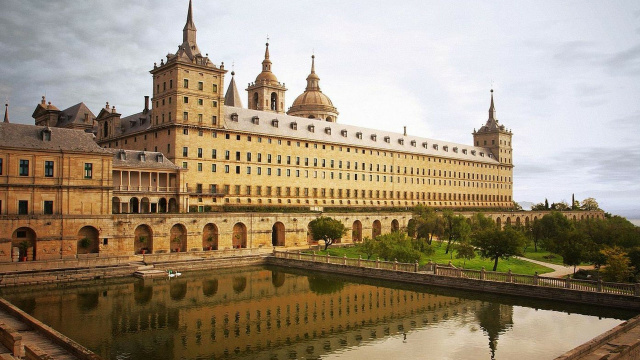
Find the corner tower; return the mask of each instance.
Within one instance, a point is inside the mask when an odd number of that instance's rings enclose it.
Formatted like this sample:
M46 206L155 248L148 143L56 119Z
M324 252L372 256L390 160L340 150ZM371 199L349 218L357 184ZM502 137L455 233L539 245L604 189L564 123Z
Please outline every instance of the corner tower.
M286 88L284 84L279 82L271 69L272 63L269 58L269 42L266 43L265 57L262 63L262 72L256 78L255 82L250 84L246 90L248 93L248 109L267 111L278 113L284 113L285 96Z
M307 78L307 86L303 94L299 95L295 100L290 108L287 112L288 115L297 116L331 122L336 122L337 120L338 113L337 109L327 95L323 94L320 89L319 82L320 78L315 72L315 57L313 54L312 57L311 72Z
M195 24L193 18L192 4L190 0L188 10L186 22L183 31L183 42L179 45L176 53L169 53L159 64L154 64L154 68L149 72L153 75L152 126L163 126L179 124L220 127L223 116L223 102L224 76L226 72L223 62L219 67L212 63L207 54L202 55L197 44ZM167 156L172 161L175 157L172 150Z
M493 89L491 89L491 101L489 111L489 116L487 122L478 131L474 130L473 135L475 146L487 148L496 160L502 165L508 167L513 167L512 162L512 148L511 144L512 136L512 132L506 129L504 125L500 125L496 117L496 112L494 104Z

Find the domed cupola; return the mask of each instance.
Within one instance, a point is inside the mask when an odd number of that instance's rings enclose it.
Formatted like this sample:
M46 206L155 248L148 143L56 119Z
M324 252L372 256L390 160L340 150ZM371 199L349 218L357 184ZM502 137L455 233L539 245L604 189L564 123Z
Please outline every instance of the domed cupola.
M248 108L255 110L270 111L278 113L284 113L285 90L287 90L284 84L279 82L271 69L272 63L270 59L269 48L269 43L266 43L265 57L262 63L262 72L256 78L255 83L250 83L247 89L248 95Z
M287 112L288 115L311 118L331 122L336 122L339 113L328 96L322 93L319 86L319 77L315 72L315 56L312 54L312 61L311 72L307 78L307 86L303 94L299 95L295 100Z

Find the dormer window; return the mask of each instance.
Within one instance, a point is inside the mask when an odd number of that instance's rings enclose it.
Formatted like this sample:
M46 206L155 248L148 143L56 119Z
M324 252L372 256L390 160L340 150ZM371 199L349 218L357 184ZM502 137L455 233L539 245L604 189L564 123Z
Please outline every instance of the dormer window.
M309 125L308 127L308 131L314 133L315 129L315 126L313 125Z
M42 130L42 140L45 141L51 141L51 131L48 127Z
M484 152L480 152L479 155L482 157L484 157Z
M448 151L448 147L446 144L444 147L443 145L443 150L446 151Z
M453 150L455 153L458 153L458 147L454 147Z
M295 122L291 122L290 125L291 129L296 130L297 130L297 123Z
M438 144L433 144L433 149L438 150L439 147Z
M356 134L356 138L361 139L362 139L362 132L357 132Z
M493 158L493 156L490 152L488 155L489 158Z
M142 162L144 162L146 158L146 157L145 153L140 153L139 156L139 160Z
M251 120L252 124L259 125L259 117L257 116L253 116Z
M273 127L276 127L277 129L279 121L277 119L273 119L271 123Z
M231 116L231 120L235 122L238 122L238 114L236 113L232 113Z
M384 139L384 140L386 143L390 143L390 138L389 136L385 136Z
M423 148L427 149L428 147L428 143L427 142L423 142L422 145Z
M325 129L325 133L329 135L331 135L331 129L330 127L326 127Z
M164 158L163 154L157 154L156 159L156 160L158 163L162 163L164 162Z
M120 160L124 160L122 161L126 160L126 152L124 151L120 151L119 156Z
M415 140L413 140L410 142L411 146L416 147L416 143L417 144Z
M347 130L341 130L341 134L343 137L347 137L347 132L348 134Z
M476 155L476 151L475 150L471 150L471 153L474 157Z
M376 134L372 134L371 136L371 140L376 141L377 141L377 136Z
M401 145L404 145L404 139L400 138L402 139L398 139L398 143Z
M134 127L136 125L136 121L135 120L131 120L129 121L130 123L130 127Z
M467 153L467 149L462 149L462 153L466 155Z

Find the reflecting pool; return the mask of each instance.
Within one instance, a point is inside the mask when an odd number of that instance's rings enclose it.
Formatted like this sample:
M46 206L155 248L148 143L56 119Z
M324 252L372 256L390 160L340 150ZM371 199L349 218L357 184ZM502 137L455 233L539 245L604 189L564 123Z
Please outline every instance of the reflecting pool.
M33 287L5 288L0 294L20 308L107 359L392 359L551 359L634 316L634 312L476 293L306 272L274 267L250 267L246 268L187 273L177 278L143 280L131 278Z

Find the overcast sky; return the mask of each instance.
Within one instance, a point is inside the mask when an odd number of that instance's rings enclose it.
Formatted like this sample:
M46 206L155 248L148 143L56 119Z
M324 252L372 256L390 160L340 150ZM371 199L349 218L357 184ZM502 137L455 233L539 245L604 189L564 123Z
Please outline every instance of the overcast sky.
M242 91L260 73L267 34L274 74L287 85L286 108L305 89L312 51L316 56L316 71L321 78L320 85L341 113L337 122L399 132L405 124L410 134L472 145L472 131L486 122L490 89L493 83L498 120L513 131L515 201L570 201L573 192L578 200L594 196L606 211L640 219L640 2L636 1L317 1L193 1L199 49L215 62L236 70L236 81ZM11 122L33 124L32 113L43 94L61 110L84 101L96 115L107 100L125 116L142 110L144 95L152 95L152 79L148 71L169 52L175 52L181 42L188 0L166 0L54 1L0 0L0 97L9 99ZM246 107L246 91L240 92Z

